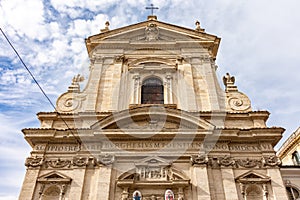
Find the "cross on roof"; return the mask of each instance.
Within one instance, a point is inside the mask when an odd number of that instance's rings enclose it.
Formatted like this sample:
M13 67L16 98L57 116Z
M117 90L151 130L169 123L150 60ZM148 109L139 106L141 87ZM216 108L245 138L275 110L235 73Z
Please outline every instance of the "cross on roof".
M153 16L154 9L160 9L158 7L154 7L154 5L152 4L150 4L150 7L146 7L146 9L151 9L151 15Z

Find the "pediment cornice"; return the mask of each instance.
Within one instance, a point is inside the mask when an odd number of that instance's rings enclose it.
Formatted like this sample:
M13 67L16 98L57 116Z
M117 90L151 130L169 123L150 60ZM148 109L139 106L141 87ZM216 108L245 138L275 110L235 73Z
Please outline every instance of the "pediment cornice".
M159 41L166 42L171 42L169 41L177 42L183 40L200 43L203 47L207 47L212 53L213 57L217 57L216 56L221 39L216 36L207 33L203 31L199 31L179 26L174 25L159 21L155 20L146 21L119 28L112 30L107 31L91 36L86 39L86 46L89 54L97 47L101 44L105 42L107 46L107 40L110 44L111 42L118 43L126 43L134 38L134 41L146 41L146 45L152 44L158 42L156 41L147 41L147 35L145 38L144 34L145 30L150 24L154 24L160 31L160 36L157 36Z
M166 130L194 130L192 131L199 130L213 131L215 128L215 126L207 121L198 117L194 116L187 112L182 110L167 108L163 106L153 106L153 105L146 106L140 107L124 110L120 112L114 113L99 121L90 127L93 130L114 130L118 129L149 130L157 129Z

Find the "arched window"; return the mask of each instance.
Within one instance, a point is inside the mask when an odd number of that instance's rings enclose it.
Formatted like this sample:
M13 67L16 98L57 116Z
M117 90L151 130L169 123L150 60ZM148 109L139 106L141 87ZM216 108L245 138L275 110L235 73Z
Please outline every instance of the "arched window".
M140 102L143 104L163 104L164 102L164 98L163 85L161 80L157 78L149 78L145 80L144 79L142 86L142 93L141 97L142 101Z
M250 200L261 200L263 199L263 195L262 188L260 186L252 184L253 185L248 186L246 190L246 196L247 198L245 199Z
M287 188L286 186L287 195L288 193L289 200L297 200L299 197L299 191L296 189L292 187L288 186Z
M60 195L61 191L59 187L55 185L54 185L52 186L51 186L48 188L47 189L43 194L42 196L42 200L58 200L60 199Z

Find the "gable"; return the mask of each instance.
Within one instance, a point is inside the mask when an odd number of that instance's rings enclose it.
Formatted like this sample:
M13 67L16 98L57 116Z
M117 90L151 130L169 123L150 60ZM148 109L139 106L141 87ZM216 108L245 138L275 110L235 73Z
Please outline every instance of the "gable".
M193 39L198 39L203 41L211 39L205 35L197 35L185 34L178 32L175 31L171 29L166 29L157 27L158 32L157 33L157 38L153 38L153 40L149 40L152 41L157 41L155 42L164 41L193 41ZM122 33L105 38L103 38L103 41L116 41L121 40L121 41L138 42L142 42L149 41L147 37L147 27L141 27L141 28L128 32Z
M100 48L104 46L111 45L115 42L121 45L125 45L132 48L132 45L137 45L141 43L144 45L148 45L155 44L162 42L170 42L177 45L181 44L185 46L185 47L191 44L199 46L199 44L203 47L208 49L215 58L216 56L220 42L220 38L210 34L204 32L177 26L158 21L153 19L117 29L108 31L95 35L91 36L86 39L86 44L89 55L96 47ZM180 42L184 42L184 44L180 43Z

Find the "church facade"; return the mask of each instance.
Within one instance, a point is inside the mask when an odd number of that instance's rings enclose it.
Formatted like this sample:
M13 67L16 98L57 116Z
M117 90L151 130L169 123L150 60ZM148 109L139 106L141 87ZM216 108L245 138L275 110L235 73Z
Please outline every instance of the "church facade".
M280 139L284 129L279 127L267 127L266 122L270 113L266 111L253 111L248 97L237 89L234 77L227 73L223 78L225 90L220 86L216 73L217 67L215 63L221 38L207 33L200 27L200 23L196 21L196 29L190 29L158 21L156 16L149 16L146 21L109 31L109 22L101 32L86 39L86 45L90 60L89 74L85 88L81 91L80 83L84 78L79 75L74 77L68 91L57 99L57 107L55 112L39 112L38 117L41 123L41 128L28 128L22 130L26 140L32 147L31 155L26 160L27 170L19 199L24 200L126 200L131 199L158 200L289 200L280 172L280 161L276 156L273 148Z

